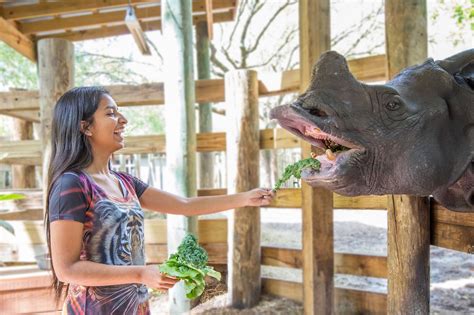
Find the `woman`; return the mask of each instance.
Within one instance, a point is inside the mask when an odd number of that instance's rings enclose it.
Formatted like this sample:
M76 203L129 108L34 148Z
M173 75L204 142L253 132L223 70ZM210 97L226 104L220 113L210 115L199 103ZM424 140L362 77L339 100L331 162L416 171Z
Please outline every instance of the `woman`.
M68 293L62 309L65 314L149 314L147 288L166 290L172 287L178 280L160 273L157 266L145 266L143 230L144 220L142 208L165 213L191 216L208 214L239 207L268 205L274 194L268 189L256 189L242 193L224 196L186 198L170 194L149 186L131 175L113 171L109 167L111 156L114 152L124 147L123 133L127 120L118 110L117 105L106 90L96 87L79 87L66 92L58 101L55 107L52 124L52 154L49 167L46 221L48 246L51 254L56 298L60 297L66 283Z

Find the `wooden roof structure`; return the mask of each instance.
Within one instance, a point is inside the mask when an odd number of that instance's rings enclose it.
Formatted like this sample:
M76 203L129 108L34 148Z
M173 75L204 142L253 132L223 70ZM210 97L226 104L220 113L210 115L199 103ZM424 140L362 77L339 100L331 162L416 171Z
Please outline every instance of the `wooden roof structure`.
M26 0L22 1L8 1L0 2L0 39L32 61L36 61L36 41L45 38L61 38L73 41L78 41L130 34L125 24L125 16L126 10L129 5L134 7L136 15L140 22L143 31L161 30L161 1L157 0L93 0L61 1L57 2L38 0ZM193 23L207 21L212 31L212 23L226 22L234 20L237 0L193 0Z

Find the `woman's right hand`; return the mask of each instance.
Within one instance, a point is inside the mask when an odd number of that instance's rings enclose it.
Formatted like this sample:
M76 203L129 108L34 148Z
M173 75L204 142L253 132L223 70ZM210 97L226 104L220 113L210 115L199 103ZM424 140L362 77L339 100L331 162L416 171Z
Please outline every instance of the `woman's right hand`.
M141 276L141 283L152 289L164 290L168 290L173 287L176 283L180 281L180 280L174 277L169 276L160 272L158 266L154 265L149 265L144 267Z

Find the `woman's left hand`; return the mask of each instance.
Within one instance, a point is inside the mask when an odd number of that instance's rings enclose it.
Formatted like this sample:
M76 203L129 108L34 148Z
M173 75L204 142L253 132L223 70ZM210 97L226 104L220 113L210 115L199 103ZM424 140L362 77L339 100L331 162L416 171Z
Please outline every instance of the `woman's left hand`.
M271 189L263 188L258 188L251 190L244 193L245 203L246 206L266 206L270 204L273 199L275 195L275 194Z

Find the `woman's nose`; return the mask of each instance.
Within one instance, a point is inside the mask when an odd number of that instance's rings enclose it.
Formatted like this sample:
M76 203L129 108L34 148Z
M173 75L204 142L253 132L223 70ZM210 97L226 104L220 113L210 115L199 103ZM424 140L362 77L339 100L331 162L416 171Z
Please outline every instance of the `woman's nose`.
M128 123L128 121L124 115L122 114L120 114L120 117L121 123L126 124Z

